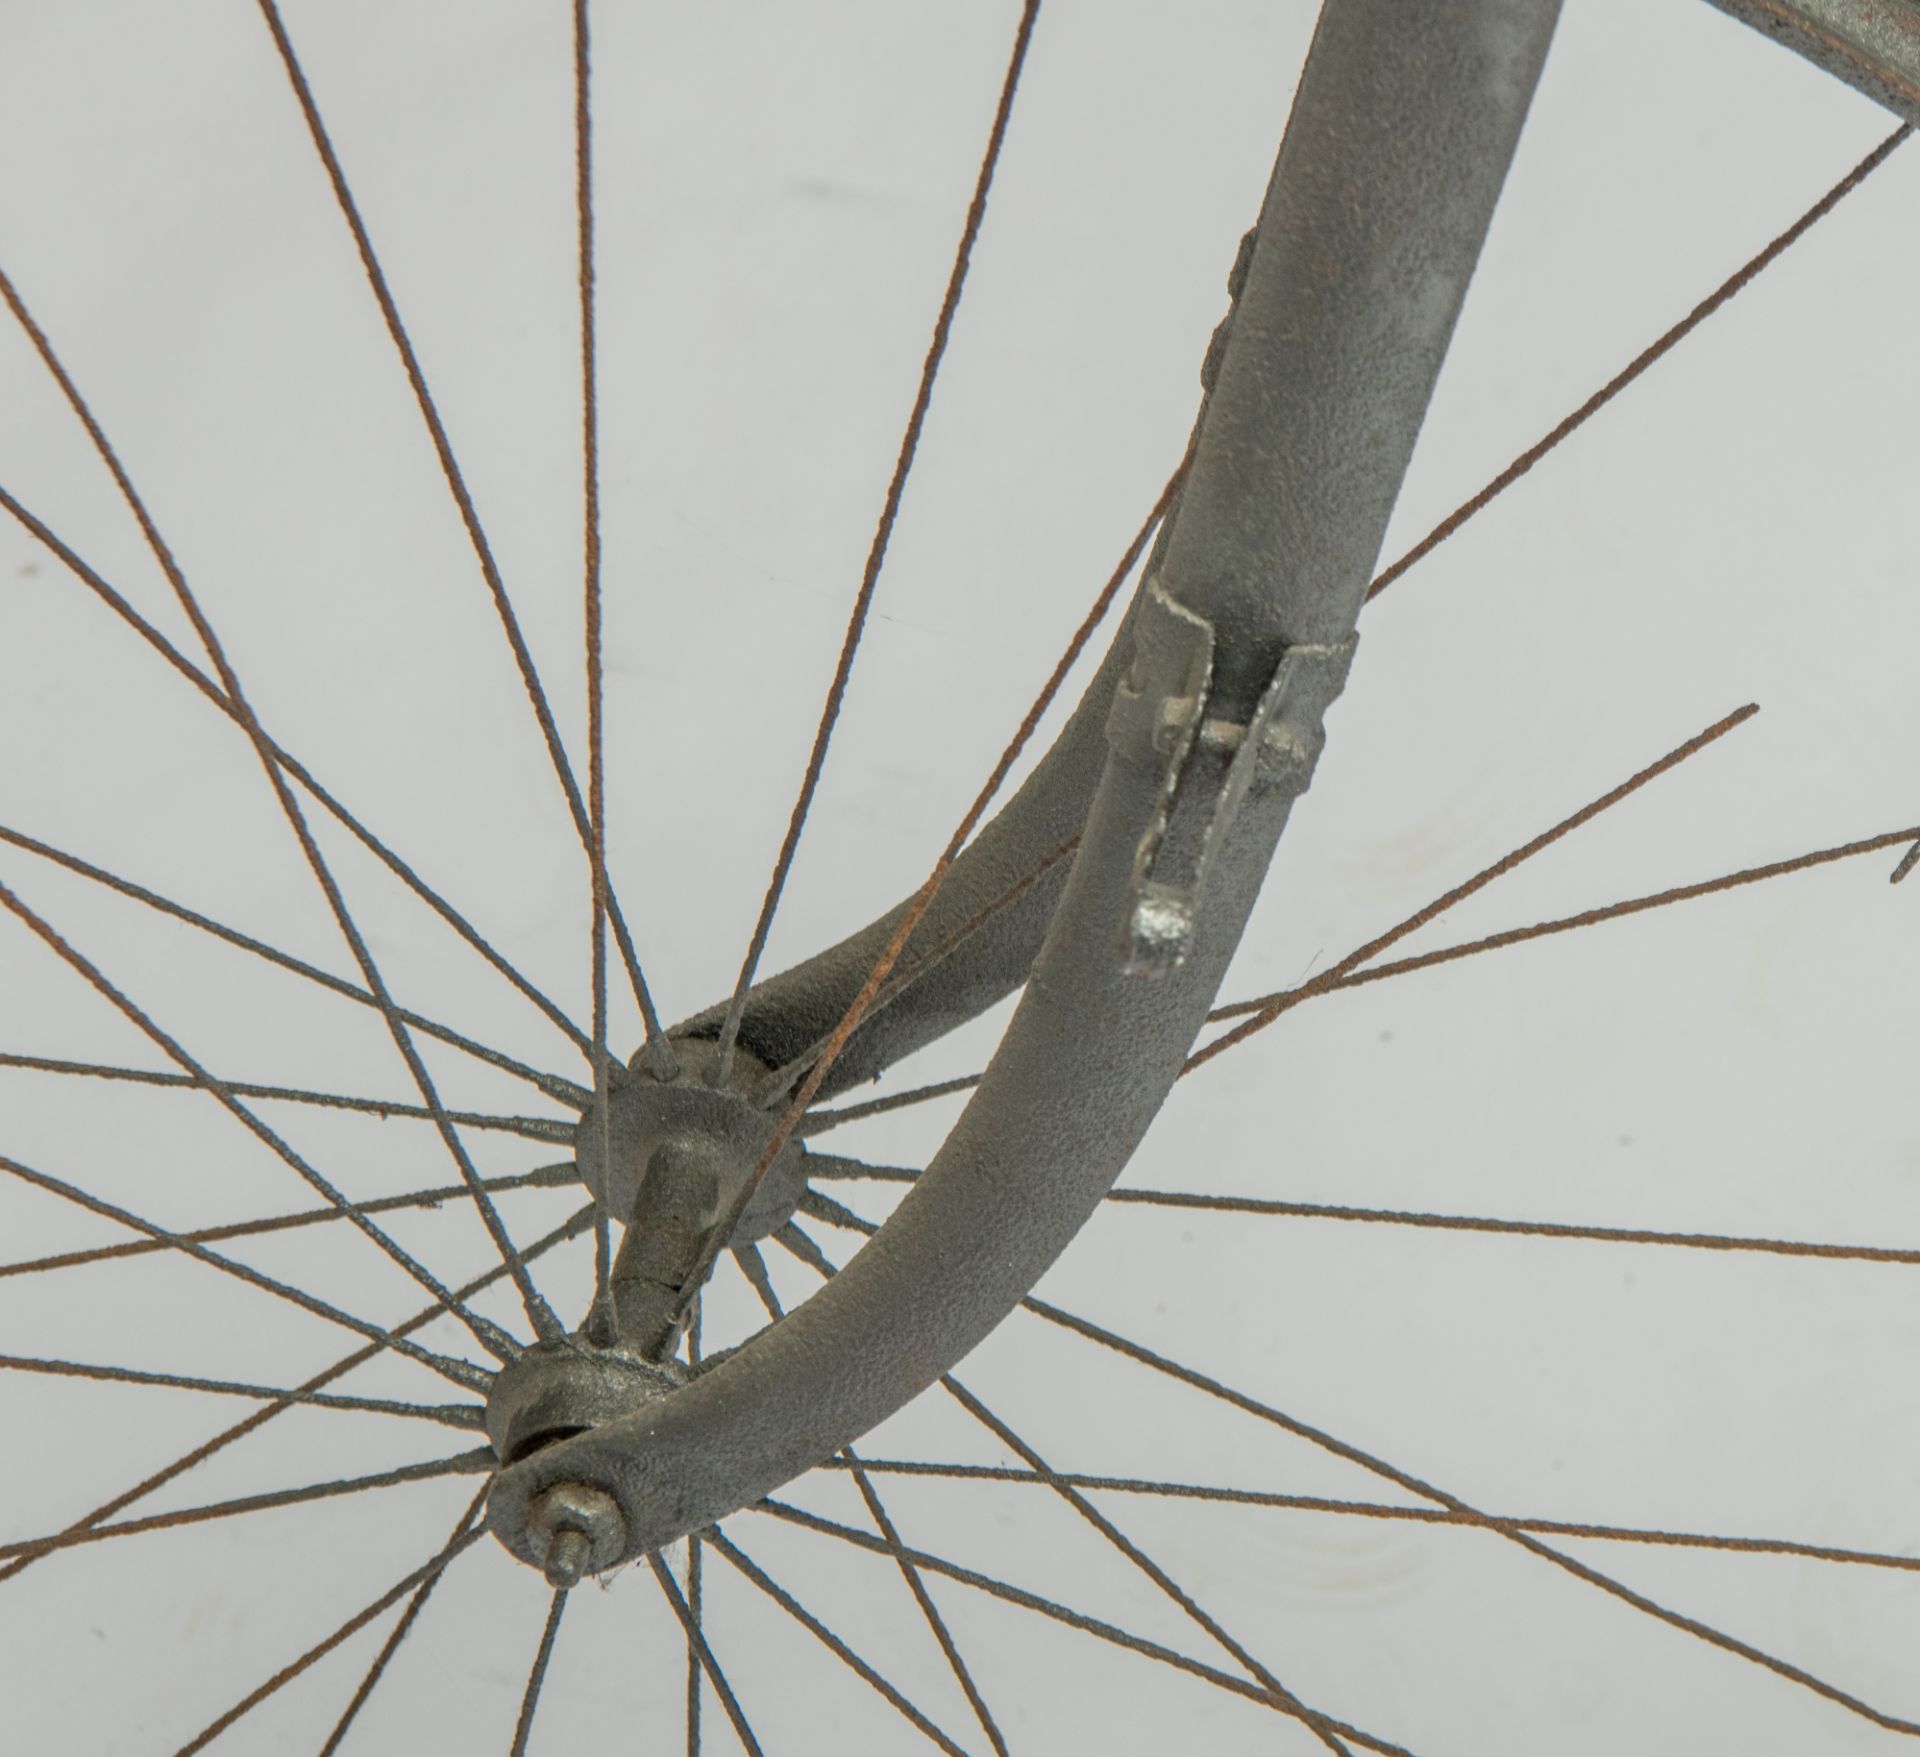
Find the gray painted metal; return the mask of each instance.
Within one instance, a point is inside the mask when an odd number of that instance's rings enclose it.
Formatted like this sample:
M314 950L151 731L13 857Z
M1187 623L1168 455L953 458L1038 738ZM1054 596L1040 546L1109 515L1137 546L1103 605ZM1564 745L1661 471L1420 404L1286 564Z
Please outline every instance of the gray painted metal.
M652 1359L617 1342L597 1346L576 1335L533 1345L495 1375L486 1406L485 1425L495 1457L510 1464L561 1437L619 1418L664 1397L687 1382L687 1369L678 1362Z
M528 1505L561 1483L610 1491L618 1503L625 1555L641 1555L759 1498L855 1439L950 1368L1012 1309L1095 1210L1160 1107L1213 1000L1296 794L1306 784L1379 544L1552 33L1559 0L1330 0L1316 32L1197 434L1192 474L1148 568L1171 622L1205 629L1204 700L1182 703L1166 688L1159 633L1138 615L1119 645L1131 681L1121 698L1113 655L1070 730L1072 760L1085 763L1088 723L1111 739L1074 868L1012 1024L973 1102L893 1217L839 1276L812 1299L687 1385L639 1411L543 1448L496 1479L488 1516L497 1536L526 1561L547 1560ZM1152 959L1155 980L1135 973L1143 843L1183 836L1182 821L1204 825L1176 955ZM1071 762L1025 803L1069 834L1077 822ZM755 1033L747 1042L769 1063L796 1052Z
M1920 125L1920 0L1710 0L1717 8L1766 33L1916 125Z
M718 1212L727 1211L774 1132L774 1120L751 1101L771 1072L752 1055L736 1053L724 1086L711 1085L719 1056L709 1040L695 1040L680 1046L674 1078L662 1079L653 1070L645 1049L635 1056L633 1069L613 1065L604 1134L597 1099L587 1105L573 1133L579 1178L597 1198L603 1195L611 1212L625 1223L647 1195L646 1169L663 1146L700 1143L712 1149L719 1167ZM736 1245L768 1236L790 1217L806 1180L802 1146L792 1141L779 1153L728 1242ZM613 1162L610 1183L603 1170L603 1139Z

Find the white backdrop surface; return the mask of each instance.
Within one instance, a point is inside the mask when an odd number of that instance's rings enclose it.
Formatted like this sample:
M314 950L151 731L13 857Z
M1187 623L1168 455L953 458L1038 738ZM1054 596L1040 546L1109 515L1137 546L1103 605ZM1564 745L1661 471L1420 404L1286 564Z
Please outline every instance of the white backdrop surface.
M1920 823L1916 526L1920 149L1909 146L1725 310L1366 611L1360 657L1224 998L1297 983L1741 705L1753 721L1396 948L1405 956ZM727 990L785 824L939 300L1016 19L1000 1L671 7L600 0L595 46L611 866L663 1010L684 1017ZM260 19L243 4L6 0L0 19L0 261L94 405L271 730L578 1020L588 1014L587 870L461 523ZM1180 1087L1122 1184L1373 1209L1877 1246L1920 1246L1920 887L1888 889L1897 848L1314 1000ZM1307 5L1045 3L954 335L844 712L767 957L774 968L839 937L919 882L1180 452L1227 266L1264 183L1312 19ZM1920 1268L1133 1205L1103 1212L1041 1291L1491 1513L1920 1554ZM1890 117L1701 4L1572 0L1385 549L1396 557L1791 221L1891 129ZM564 5L291 0L286 11L577 763L584 739L570 36ZM1490 1533L1438 1524L1105 1491L1097 1505L1306 1701L1423 1755L1878 1752L1896 1733L1615 1600ZM19 1752L169 1752L438 1548L476 1485L464 1477L96 1544L0 1580L1 1743ZM12 520L0 521L0 820L340 974L353 967L245 740ZM414 1093L379 1019L8 845L0 877L221 1076L404 1101ZM1418 1499L1267 1424L1020 1317L961 1371L1058 1470L1408 1506ZM0 1153L179 1230L311 1207L311 1192L205 1094L0 1067ZM175 1255L0 1277L0 1349L18 1355L287 1386L345 1353L350 1335ZM1896 1716L1920 1721L1920 1579L1899 1567L1556 1536L1565 1553ZM1014 1752L1308 1751L1312 1736L1259 1707L948 1582L932 1590ZM246 1414L236 1399L0 1370L0 1541L56 1531ZM450 1571L344 1749L507 1750L548 1592L488 1542ZM879 1477L904 1539L1231 1670L1209 1638L1043 1486ZM187 653L199 649L139 531L22 332L0 323L0 483ZM644 1569L575 1595L529 1749L679 1749L685 1648ZM918 1749L920 1735L740 1576L710 1560L706 1626L767 1753ZM588 1078L568 1043L329 822L319 836L396 996L544 1069ZM893 1565L743 1512L728 1532L970 1750L986 1743ZM468 1440L423 1424L317 1409L285 1414L130 1509L158 1512L450 1454ZM161 1052L14 920L0 920L0 1052L154 1069ZM356 1198L455 1181L430 1126L275 1105L272 1124ZM418 1309L419 1290L346 1227L239 1241L234 1255L384 1324ZM238 1723L221 1749L318 1750L385 1635L389 1612ZM122 1243L127 1229L0 1178L0 1259ZM865 1442L872 1457L1002 1465L1010 1457L951 1403L928 1398ZM452 1281L493 1261L479 1222L459 1203L391 1218L393 1233ZM847 1127L834 1142L881 1163L924 1163L952 1109L934 1104ZM531 1088L432 1046L447 1101L479 1112L554 1113ZM882 1093L978 1067L989 1020L891 1074ZM337 1388L440 1401L445 1385L389 1360ZM578 1205L564 1189L501 1198L523 1240ZM468 1130L484 1171L529 1170L554 1148ZM709 1340L742 1334L758 1310L736 1275L710 1297ZM569 1316L592 1279L584 1241L540 1277ZM792 1499L863 1525L845 1477L819 1472ZM882 1185L834 1191L878 1218ZM706 1748L734 1748L709 1694Z

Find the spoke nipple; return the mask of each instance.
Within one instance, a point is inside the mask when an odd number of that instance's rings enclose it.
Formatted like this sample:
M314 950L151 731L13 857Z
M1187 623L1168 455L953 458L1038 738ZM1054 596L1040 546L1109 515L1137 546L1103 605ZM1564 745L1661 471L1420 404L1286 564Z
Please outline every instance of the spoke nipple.
M569 1590L577 1584L586 1572L592 1554L592 1542L585 1532L577 1528L569 1527L558 1531L548 1549L544 1563L544 1573L549 1583L559 1590Z

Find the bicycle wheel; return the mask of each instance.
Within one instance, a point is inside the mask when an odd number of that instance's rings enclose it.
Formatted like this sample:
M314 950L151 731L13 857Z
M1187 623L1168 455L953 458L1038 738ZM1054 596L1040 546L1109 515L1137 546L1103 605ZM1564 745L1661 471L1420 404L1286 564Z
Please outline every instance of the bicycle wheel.
M501 704L501 710L498 717L503 721L507 718L506 707L511 706L514 711L518 713L520 704L515 697L517 682L510 669L501 666L497 654L493 654L482 662L476 650L472 656L476 662L470 666L463 664L459 669L470 686L475 677L482 675L484 666L493 666L492 675L495 681L500 687L500 694L506 698ZM377 777L373 771L382 771L393 767L390 752L404 747L404 741L387 736L370 742L370 747L362 753L364 759L354 775L356 787L374 784L385 777ZM474 870L480 870L490 864L499 862L502 854L497 844L497 831L495 837L482 837L479 842L462 849L456 840L450 840L440 844L448 849L449 864L453 866L467 866ZM506 740L502 737L497 761L483 760L476 765L476 773L487 775L489 788L497 787L499 774L511 774L517 771L523 779L530 781L539 778L536 770L528 766L525 752L510 753L506 747ZM562 851L566 852L577 862L577 856L567 849L567 836L570 830L562 818L557 824L553 821L553 808L550 800L541 806L530 799L527 802L530 819L538 820L542 811L546 813L545 829L556 830L557 834L544 837L539 844L550 849L557 843ZM422 814L423 805L427 814L443 813L448 819L457 814L445 811L444 806L437 805L430 799L422 799L418 793L410 796L403 810L398 799L387 809L387 814L381 821L406 821ZM340 1290L339 1297L342 1304L347 1302L347 1290L351 1290L359 1297L365 1298L356 1281L326 1280L327 1276L339 1277L352 1272L339 1262L332 1262L330 1267L322 1270L316 1261L312 1272L315 1278L305 1284L312 1286L330 1286ZM385 1076L375 1075L371 1062L363 1064L355 1063L347 1058L358 1051L343 1053L340 1061L334 1064L340 1071L338 1083L350 1089L376 1089L373 1087L355 1088L348 1075L360 1072L363 1066L369 1080L379 1080L384 1087ZM301 688L312 689L314 682L326 682L325 667L317 667L310 675L307 682L303 685L293 678L284 679L269 672L270 684L254 686L264 691L270 686L275 692L285 687L297 698ZM497 1035L491 1030L486 1034L490 1042L503 1042L519 1047L523 1056L530 1059L534 1056L535 1052L531 1046L532 1040L520 1034L524 1031L524 1026L516 1023ZM373 626L375 616L391 614L383 600L370 600L363 607L360 615L352 619L352 623L362 627ZM500 544L503 553L509 553L509 545L516 541L522 543L526 552L534 549L531 533L522 536L511 533L503 537L497 528L493 532L496 543ZM414 951L412 947L402 944L396 923L396 928L388 930L388 934L395 942L394 951L401 961L401 967L406 969L406 962L410 956L424 955ZM228 1061L216 1062L209 1056L209 1064L225 1067L246 1058L252 1066L251 1058L246 1052L252 1048L250 1032L249 1041L235 1045L231 1056ZM454 1016L464 1025L470 1019L486 1018L491 1023L498 1013L477 1011L471 1014L466 1010L464 993L461 1004L456 1010ZM426 983L423 972L419 977L410 976L407 986L407 992L431 993L438 992ZM715 859L710 868L702 868L701 883L713 882L708 875L713 870L725 871L730 864L726 858ZM353 264L349 258L344 265L343 280L346 284L337 289L342 295L341 303L347 303L345 296L352 279ZM394 468L393 460L383 455L376 467L370 458L368 465L370 475L377 475L380 470ZM246 883L249 889L261 888L266 882L261 875L261 869L253 869L249 873ZM960 1708L959 1718L947 1717L947 1725L957 1729L966 1727L966 1709L963 1703ZM539 887L533 881L510 881L510 889L512 883L524 882L525 888L521 894L531 899L540 895ZM1196 275L1194 284L1197 288L1204 282L1212 282L1217 276L1219 265L1213 264L1205 276ZM315 704L316 707L324 706L326 713L326 721L314 721L317 736L319 726L333 721L335 704L329 702L324 704ZM509 564L505 570L509 576L517 579L532 570L527 566L514 566L509 558ZM315 1412L315 1417L335 1424L348 1419L342 1412L335 1410L327 1413L324 1418L320 1418L320 1412ZM1160 1611L1158 1605L1152 1603L1156 1595L1149 1588L1147 1596L1152 1609L1141 1613L1150 1619L1153 1614L1167 1614ZM337 231L337 220L327 213L323 203L316 216L316 221L325 221L334 225ZM352 307L365 320L365 298L363 287L357 294L359 304ZM1191 1640L1192 1622L1180 1623L1180 1641ZM230 1001L218 1010L224 1016L231 1006L238 1017L247 1017L235 1002ZM699 772L701 761L697 760L690 766L694 772L690 782L698 786L703 778ZM340 1151L357 1154L365 1149L357 1144L349 1148L343 1136L340 1145ZM1258 1731L1249 1736L1264 1739L1274 1736L1262 1722ZM311 880L301 880L301 876L297 869L291 873L282 875L293 881L304 882L310 890ZM284 1339L277 1339L275 1359L283 1364L287 1357L279 1348ZM425 729L409 717L407 722L410 731L417 735ZM397 430L392 439L392 456L396 459L401 448L398 443L398 435ZM238 1319L237 1314L228 1322L219 1326L224 1331L245 1320ZM572 602L568 594L563 594L553 601L557 611L559 604ZM1556 776L1557 780L1563 782L1568 778L1572 765L1568 764L1561 773ZM231 1192L223 1190L221 1196L215 1197L210 1194L207 1199L224 1201L231 1199ZM476 999L475 1006L481 1008L491 1008L497 1004L492 1000L480 1001ZM51 1302L36 1301L37 1307L43 1312L51 1313ZM310 520L306 525L295 527L301 530L304 536L310 539L312 528ZM364 481L356 484L356 489L363 491L369 489L374 485L369 481ZM885 890L879 890L873 897L873 902L877 904L885 899ZM268 86L266 95L276 97L284 104L284 94L274 92ZM955 1681L949 1677L943 1686L950 1691L958 1687ZM743 857L732 864L742 867L755 863ZM218 1021L209 1018L206 1022L206 1030L214 1030ZM123 811L116 814L124 820L131 821L132 815ZM382 963L384 968L387 961L386 947L383 941L382 950ZM444 635L441 629L436 628L433 632L435 639L443 639ZM340 239L336 236L331 239L331 248L338 249ZM207 761L216 762L223 759L211 755L211 741ZM476 501L483 501L486 497L483 491L476 490ZM529 615L529 624L538 630L540 623ZM681 720L682 725L696 723L694 716ZM168 1099L174 1103L179 1103L179 1094L169 1094ZM549 211L544 217L547 224L552 225L553 214ZM132 781L123 777L120 784L124 787L134 785ZM848 1606L845 1614L852 1615L857 1614L856 1607ZM437 816L434 816L434 824L436 831L443 827ZM234 773L230 778L235 786L239 785L239 775ZM498 1308L499 1315L503 1318L507 1315L507 1308ZM1132 1525L1134 1517L1130 1509L1126 1523ZM275 720L276 727L287 722L282 722L276 711ZM356 536L355 546L365 541L364 536ZM897 890L904 887L890 881L890 888ZM223 609L222 614L223 625L227 620L229 613ZM264 860L274 858L267 854L263 848L261 858ZM37 1569L36 1574L48 1574L51 1569ZM538 761L539 753L537 745L533 751L534 760ZM890 1503L894 1498L893 1490L889 1487L888 1496ZM314 565L316 557L309 556L307 565ZM558 864L560 857L557 853L549 856ZM297 1076L303 1080L312 1079L313 1074ZM316 234L321 234L322 226L317 224L314 229ZM477 1094L473 1101L477 1107L482 1103ZM564 254L560 260L562 269L566 266L566 259ZM444 488L437 490L442 502L444 498ZM1714 40L1716 48L1720 46L1721 38L1717 36ZM1649 755L1658 754L1653 751L1645 751L1636 754ZM577 955L568 967L577 967ZM1236 230L1242 221L1237 218L1233 223ZM704 395L711 390L712 386L707 386L702 389ZM150 781L146 786L147 791L153 791L153 785ZM336 558L336 562L344 562L347 557L341 556ZM452 536L457 541L459 534L457 527ZM1243 216L1246 209L1244 205L1237 211ZM391 424L395 429L399 428L397 418ZM243 746L239 754L243 758L247 755ZM709 993L711 988L710 971L707 980ZM696 757L703 759L707 753L696 753ZM395 657L401 643L395 642ZM1217 295L1210 295L1214 302L1217 308ZM1258 1721L1258 1714L1250 1714L1250 1718ZM310 178L313 170L308 165L307 174ZM72 1144L70 1139L65 1142L69 1151ZM1799 69L1792 70L1795 77L1799 77ZM552 967L561 967L557 958ZM108 1550L112 1546L102 1545L101 1550ZM537 644L540 638L536 631L534 638ZM859 1681L855 1680L854 1685L856 1689L860 1688ZM284 127L285 119L282 115L280 126ZM336 1252L345 1255L339 1247L335 1247ZM372 339L376 341L381 340L376 333ZM397 413L407 413L403 406ZM250 660L249 667L250 674L254 667ZM736 1323L743 1321L736 1313ZM231 1212L231 1209L220 1209L219 1212ZM311 654L305 656L311 665ZM477 1025L473 1027L477 1036L479 1033ZM916 1736L909 1731L905 1736L911 1737ZM1218 312L1209 312L1209 319ZM357 792L353 795L357 799L362 796ZM881 1712L888 1712L883 1703ZM429 473L428 485L433 486ZM1151 488L1145 498L1151 498ZM139 839L143 842L149 838L143 836ZM273 698L276 702L280 699L277 694ZM305 725L304 722L296 721L292 723ZM288 1693L283 1691L281 1695L283 1699ZM469 469L475 468L469 460ZM288 1079L296 1077L289 1072ZM230 730L227 743L231 743ZM62 1000L59 1005L70 1004ZM525 1165L523 1159L516 1164ZM430 467L432 461L430 457L427 461ZM294 740L290 738L286 741L292 744ZM936 1652L934 1656L937 1662L939 1656ZM1788 76L1783 73L1780 77L1784 79ZM74 1345L69 1342L66 1346L70 1348ZM471 565L470 559L467 564L470 571ZM717 833L725 833L717 827ZM662 327L672 329L670 324ZM123 966L115 964L116 970ZM316 73L316 79L321 78L320 74ZM547 670L551 671L553 667L548 665ZM250 1725L261 1724L250 1721ZM201 462L203 466L206 460L202 458ZM226 748L223 744L222 749L224 754ZM201 1023L196 1017L195 1024ZM426 541L434 541L430 536ZM556 614L556 626L558 623L558 615ZM660 975L656 970L656 980ZM388 414L396 413L389 409ZM320 955L316 949L315 957ZM444 514L444 505L440 509ZM1095 1419L1089 1416L1089 1422ZM239 460L235 459L236 468ZM256 1009L252 1016L257 1016ZM129 860L128 865L135 864ZM852 918L859 919L857 914ZM285 468L285 460L281 462ZM656 775L650 779L658 779ZM762 860L757 864L765 864ZM936 1679L936 1687L940 1687ZM543 1722L543 1726L551 1724ZM306 266L303 259L302 267ZM926 1631L922 1628L920 1634ZM325 54L323 48L320 53ZM415 710L416 714L422 710ZM996 1404L1000 1400L996 1397ZM429 710L428 717L432 716ZM438 976L437 970L433 973ZM1535 1272L1529 1269L1528 1273ZM229 729L216 729L226 731Z

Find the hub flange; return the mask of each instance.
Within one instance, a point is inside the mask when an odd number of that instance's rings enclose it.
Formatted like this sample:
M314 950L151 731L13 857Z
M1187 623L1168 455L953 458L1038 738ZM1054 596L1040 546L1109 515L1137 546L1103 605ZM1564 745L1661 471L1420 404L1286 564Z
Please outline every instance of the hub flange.
M714 1044L704 1039L675 1039L674 1047L678 1068L673 1080L662 1080L649 1068L645 1049L627 1066L615 1062L603 1126L600 1104L589 1105L575 1131L576 1164L583 1183L598 1198L604 1190L609 1213L623 1222L636 1212L645 1171L656 1152L668 1145L703 1149L703 1158L728 1170L718 1193L721 1213L730 1207L774 1136L777 1117L754 1102L771 1070L737 1047L724 1086L710 1083L718 1059ZM765 1237L790 1219L806 1186L805 1150L796 1139L784 1145L727 1243L744 1244Z

